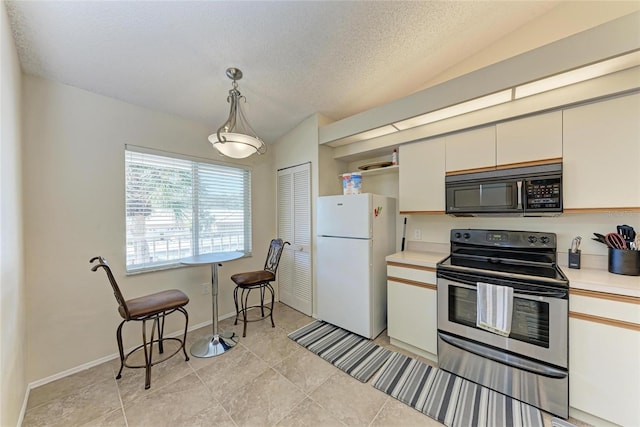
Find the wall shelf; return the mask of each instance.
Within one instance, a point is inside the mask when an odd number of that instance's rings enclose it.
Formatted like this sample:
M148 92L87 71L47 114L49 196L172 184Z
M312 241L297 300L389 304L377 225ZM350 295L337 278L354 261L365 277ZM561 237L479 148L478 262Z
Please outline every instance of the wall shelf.
M399 165L393 165L391 166L385 167L367 170L361 170L350 172L353 173L360 173L363 177L367 176L371 176L390 173L398 173ZM341 174L337 176L340 180L343 178ZM349 173L348 171L344 173Z

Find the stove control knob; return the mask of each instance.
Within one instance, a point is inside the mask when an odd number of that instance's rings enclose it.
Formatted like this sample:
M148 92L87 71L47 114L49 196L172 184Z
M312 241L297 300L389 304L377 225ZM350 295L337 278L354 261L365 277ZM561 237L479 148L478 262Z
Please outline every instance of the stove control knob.
M535 236L531 235L527 237L529 238L528 239L529 243L534 244L537 242L537 238Z
M542 236L540 239L541 243L546 245L547 244L548 244L550 239L549 238L548 236Z
M471 237L469 233L464 233L463 235L464 239L469 239Z
M457 239L459 239L461 237L461 233L457 232L456 232L454 237Z

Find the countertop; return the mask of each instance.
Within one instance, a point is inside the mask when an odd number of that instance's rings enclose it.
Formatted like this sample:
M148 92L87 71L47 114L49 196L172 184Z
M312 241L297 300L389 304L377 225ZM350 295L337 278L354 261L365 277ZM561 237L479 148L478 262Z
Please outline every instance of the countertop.
M386 261L415 265L425 267L435 268L437 263L447 257L448 253L425 252L409 251L405 251L399 252L386 256Z
M606 270L588 269L571 269L567 267L561 267L562 271L566 275L570 282L570 288L587 290L634 297L640 297L640 276L629 276L610 273ZM395 253L386 257L386 261L415 265L419 266L435 268L437 263L448 256L448 253L432 252L403 251Z
M620 295L636 297L640 297L640 276L633 276L614 274L605 270L587 269L570 269L566 267L561 269L570 281L570 288L581 289Z

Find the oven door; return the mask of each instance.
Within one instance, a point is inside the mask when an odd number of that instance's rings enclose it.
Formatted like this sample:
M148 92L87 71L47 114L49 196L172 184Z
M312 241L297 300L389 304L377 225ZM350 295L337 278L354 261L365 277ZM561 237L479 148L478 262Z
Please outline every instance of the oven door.
M439 275L437 282L438 314L438 330L452 334L514 354L518 354L563 368L568 368L568 305L567 290L532 285L514 284L512 323L510 335L505 337L476 327L476 318L477 308L475 283L463 283L458 280L450 280ZM493 284L505 286L505 280L493 280ZM484 277L479 281L492 283L491 279Z

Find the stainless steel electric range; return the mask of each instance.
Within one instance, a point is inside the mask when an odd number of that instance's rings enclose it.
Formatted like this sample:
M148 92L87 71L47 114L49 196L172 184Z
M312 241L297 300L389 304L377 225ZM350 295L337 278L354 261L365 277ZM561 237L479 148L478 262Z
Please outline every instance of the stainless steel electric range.
M438 358L440 368L564 418L568 417L569 396L568 355L568 306L569 282L557 265L557 246L556 235L552 233L498 230L453 229L450 236L451 254L437 265L438 321ZM496 289L513 288L509 307L511 323L508 335L495 333L479 327L477 316L478 310L478 286L497 285Z

